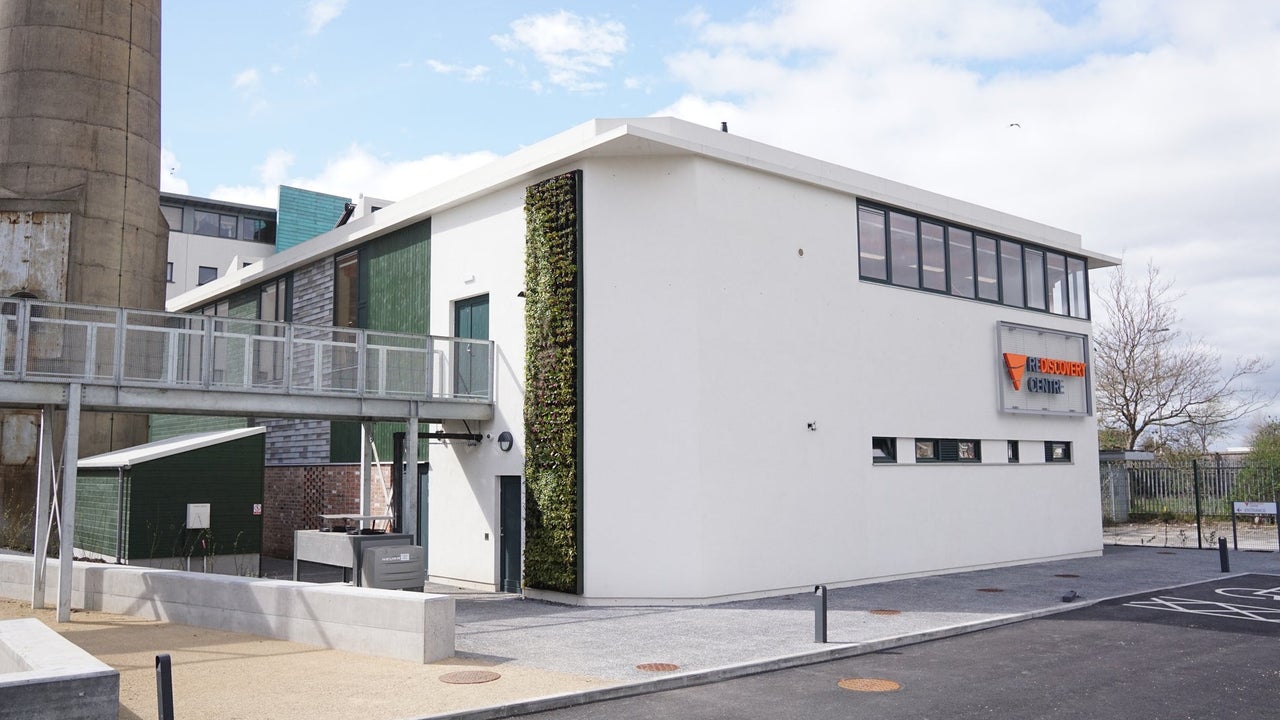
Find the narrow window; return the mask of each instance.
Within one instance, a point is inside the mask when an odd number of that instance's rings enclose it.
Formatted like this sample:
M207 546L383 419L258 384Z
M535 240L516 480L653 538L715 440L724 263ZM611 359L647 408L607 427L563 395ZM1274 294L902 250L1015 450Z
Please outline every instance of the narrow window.
M1046 276L1048 300L1048 308L1051 313L1062 315L1068 315L1068 297L1066 259L1062 254L1048 252L1045 257L1046 263Z
M1004 304L1016 307L1024 307L1022 248L1018 243L1007 241L1000 241L1000 260L1002 297Z
M891 263L890 270L890 279L892 283L899 286L916 288L920 287L919 268L919 256L917 230L915 217L890 211L889 234Z
M971 298L975 297L975 276L974 267L973 236L970 232L952 227L947 230L949 253L949 262L951 293L957 296Z
M198 279L197 284L200 285L206 284L218 278L218 274L217 267L198 266Z
M1019 441L1009 440L1011 441L1007 441L1007 462L1011 464L1019 463Z
M860 275L865 278L884 281L888 279L886 258L885 219L883 211L866 208L858 208L858 228Z
M915 439L915 458L917 462L936 462L939 458L938 445L939 441L935 439Z
M336 258L335 265L334 324L338 327L358 327L358 252L351 252Z
M1024 254L1026 273L1025 279L1026 285L1026 298L1027 306L1034 309L1042 310L1046 309L1045 276L1044 252L1031 248L1025 248Z
M1088 319L1090 315L1089 308L1087 274L1086 265L1083 260L1076 258L1067 258L1067 269L1070 305L1070 313L1072 317L1084 319Z
M980 442L977 440L956 440L957 462L980 462L981 458Z
M896 438L890 437L872 437L872 451L874 463L896 463Z
M945 231L943 226L923 220L920 224L921 240L921 260L922 280L923 288L940 292L947 292Z
M1045 463L1063 463L1071 461L1071 442L1046 441L1045 444Z
M173 262L166 262L166 282L170 283L174 282L173 276L174 266Z
M977 276L977 295L981 299L993 302L1000 302L999 267L999 259L997 255L997 241L993 238L978 236L975 241Z

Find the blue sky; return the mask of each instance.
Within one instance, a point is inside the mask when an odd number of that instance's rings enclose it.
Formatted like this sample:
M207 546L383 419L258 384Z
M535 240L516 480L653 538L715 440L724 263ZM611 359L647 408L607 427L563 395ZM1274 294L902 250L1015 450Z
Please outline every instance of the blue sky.
M343 195L397 199L595 117L672 115L714 127L725 120L736 134L1078 232L1088 248L1122 257L1137 275L1152 260L1181 293L1179 330L1220 350L1227 361L1249 354L1280 361L1280 290L1280 4L1272 0L1098 0L790 0L786 2L437 2L401 0L221 0L217 3L166 2L163 19L163 189L271 206L281 183ZM1273 367L1263 381L1268 392L1280 391L1280 370Z

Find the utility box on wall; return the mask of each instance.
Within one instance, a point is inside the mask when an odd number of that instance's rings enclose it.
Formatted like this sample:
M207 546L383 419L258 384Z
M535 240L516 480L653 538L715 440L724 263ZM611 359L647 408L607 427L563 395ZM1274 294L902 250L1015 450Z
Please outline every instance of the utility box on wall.
M265 428L255 427L180 436L80 460L78 464L76 534L76 553L126 564L228 574L258 575L261 546Z

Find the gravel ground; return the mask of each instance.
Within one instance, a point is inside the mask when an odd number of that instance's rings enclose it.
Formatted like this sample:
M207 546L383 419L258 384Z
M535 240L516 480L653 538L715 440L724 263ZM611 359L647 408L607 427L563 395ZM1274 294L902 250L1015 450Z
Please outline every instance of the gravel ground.
M90 611L74 611L70 623L58 624L53 610L32 610L28 604L0 598L0 620L34 616L89 653L120 672L120 718L128 720L157 718L155 655L171 654L176 718L183 720L242 720L327 717L384 720L422 716L554 694L587 690L614 684L607 681L541 670L490 658L457 656L437 663L423 664L356 654L252 636ZM448 672L491 668L502 676L497 681L468 685L446 684L438 679Z
M1119 523L1104 526L1104 540L1106 544L1162 547L1169 548L1197 548L1196 534L1197 528L1194 522L1146 523ZM1250 520L1238 519L1234 539L1230 520L1204 519L1201 524L1204 548L1216 548L1218 538L1225 538L1230 548L1235 549L1237 541L1239 550L1255 550L1276 552L1280 545L1280 538L1275 524L1267 521L1255 523Z

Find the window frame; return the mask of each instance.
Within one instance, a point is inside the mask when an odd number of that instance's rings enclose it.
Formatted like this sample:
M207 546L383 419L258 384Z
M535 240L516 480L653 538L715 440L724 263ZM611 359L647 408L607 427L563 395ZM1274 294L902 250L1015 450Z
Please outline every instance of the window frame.
M1072 463L1072 443L1069 441L1045 441L1044 445L1045 451L1045 463ZM1056 457L1054 452L1055 448L1062 448L1063 451L1061 455Z
M897 438L886 436L872 436L872 456L873 464L893 464L897 463ZM878 451L882 455L876 455Z
M198 266L197 275L197 286L205 285L218 279L218 270L216 267L206 266ZM205 279L206 271L212 271L213 274L211 278Z
M967 299L1066 318L1090 320L1088 259L1065 250L1029 242L888 205L858 200L856 222L859 280ZM944 278L930 282L924 267L927 246L937 256L937 237L926 237L925 228L940 228ZM1064 270L1056 264L1060 259L1066 267L1062 293L1053 298L1049 284L1051 273ZM972 294L966 283L957 281L957 273L971 271ZM912 222L915 228L914 245L906 240L906 226ZM963 248L968 257L954 257L953 247Z

